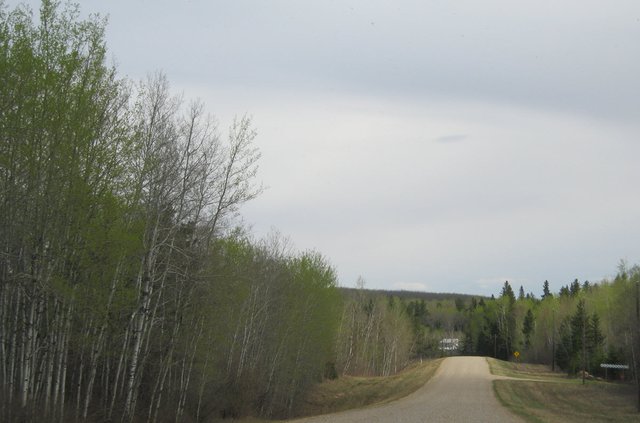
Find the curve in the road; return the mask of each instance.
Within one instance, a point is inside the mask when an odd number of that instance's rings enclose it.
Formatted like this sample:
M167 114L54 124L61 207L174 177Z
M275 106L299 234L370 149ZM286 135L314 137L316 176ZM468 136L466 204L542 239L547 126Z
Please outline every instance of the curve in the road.
M451 357L445 359L432 379L420 389L405 398L383 405L297 420L295 422L316 423L324 422L341 423L378 422L382 423L401 422L409 423L426 422L489 422L496 423L523 422L520 418L512 414L496 400L492 387L492 380L499 378L491 375L486 359L482 357Z

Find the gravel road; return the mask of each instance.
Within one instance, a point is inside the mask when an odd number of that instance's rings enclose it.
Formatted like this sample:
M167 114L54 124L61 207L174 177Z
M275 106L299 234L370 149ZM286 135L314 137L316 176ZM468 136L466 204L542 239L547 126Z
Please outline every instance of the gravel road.
M494 423L519 422L523 421L503 407L496 399L492 387L492 380L502 378L490 374L487 360L482 357L450 357L443 361L433 378L419 390L405 398L384 405L297 420L295 422L315 423L324 422L340 423L371 422L412 422L490 422Z

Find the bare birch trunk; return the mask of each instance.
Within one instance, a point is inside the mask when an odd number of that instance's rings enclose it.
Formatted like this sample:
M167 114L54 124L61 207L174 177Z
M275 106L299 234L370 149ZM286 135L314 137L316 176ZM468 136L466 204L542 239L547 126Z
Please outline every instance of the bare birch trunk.
M148 272L145 268L147 264L143 264L139 274L141 288L140 293L140 307L135 316L133 335L133 342L127 379L127 389L124 407L124 419L129 422L133 420L135 409L136 381L138 374L138 363L140 359L143 337L148 315L150 310L150 305L152 289L151 281ZM145 263L149 260L147 256Z
M191 378L191 372L193 367L199 334L197 334L194 341L190 346L191 352L191 356L183 356L180 380L180 385L178 391L178 401L175 422L179 423L183 416L186 403L186 399Z
M34 327L35 323L36 303L32 300L30 305L27 319L25 323L24 359L22 369L21 406L22 404L23 409L27 407L30 392L33 381L32 379L34 355L34 350L33 346L35 329Z
M107 413L107 418L109 421L112 417L118 393L124 391L125 373L127 368L126 357L131 335L131 329L133 325L133 321L135 317L135 313L132 314L126 329L121 351L118 361L118 364L115 373L115 379L113 383L113 389Z
M21 309L20 305L22 304L21 291L17 286L16 290L13 314L12 328L11 347L9 361L9 369L8 400L9 404L13 404L13 399L14 393L17 387L15 383L17 375L16 373L18 357L18 341L17 337L18 333L18 316Z
M103 351L106 332L109 316L113 302L118 282L121 276L120 273L124 257L121 257L118 262L112 281L107 302L97 338L92 342L91 355L89 365L89 378L86 391L83 411L82 415L84 420L87 418L89 406L92 396L94 384L98 368L98 361ZM108 395L106 390L104 395Z
M64 347L62 355L61 353L62 365L62 373L59 386L60 392L59 400L60 408L60 422L62 422L65 418L64 410L65 412L66 390L66 385L69 350L69 341L70 343L69 335L71 331L71 319L73 308L73 304L68 305L68 312L66 318L65 328Z

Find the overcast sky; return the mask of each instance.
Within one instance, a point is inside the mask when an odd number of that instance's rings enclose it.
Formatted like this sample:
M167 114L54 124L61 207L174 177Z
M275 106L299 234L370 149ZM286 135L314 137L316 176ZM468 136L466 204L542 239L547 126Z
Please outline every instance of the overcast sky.
M554 291L576 279L594 282L614 275L620 258L640 264L640 2L636 0L438 1L263 0L247 1L82 1L82 11L109 15L107 42L121 74L136 80L155 70L165 71L175 91L203 101L225 126L234 115L251 114L258 132L257 144L263 154L259 177L268 188L264 194L243 209L244 220L261 236L274 228L290 238L298 249L317 249L336 267L342 286L353 286L360 274L369 288L398 289L497 295L505 279L540 296L546 278Z

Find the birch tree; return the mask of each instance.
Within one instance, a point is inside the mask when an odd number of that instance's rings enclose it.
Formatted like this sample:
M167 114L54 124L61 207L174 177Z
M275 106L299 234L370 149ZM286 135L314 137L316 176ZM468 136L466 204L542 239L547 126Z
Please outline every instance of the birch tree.
M8 386L3 404L20 404L22 414L33 415L36 404L43 403L45 413L63 418L67 392L69 345L77 333L94 334L101 319L86 318L82 329L72 318L75 313L86 313L85 298L113 278L119 266L103 245L121 246L118 236L120 202L115 195L120 171L120 153L127 142L127 128L122 119L126 103L126 90L116 78L114 70L105 65L104 22L96 18L79 22L77 8L70 7L59 12L55 3L43 0L39 27L32 22L30 12L23 7L7 13L2 7L2 42L0 48L0 70L2 111L0 115L0 170L2 251L0 258L2 284L3 326L12 339L2 341L3 386ZM10 414L12 408L7 406L3 411ZM101 348L98 341L94 351Z

